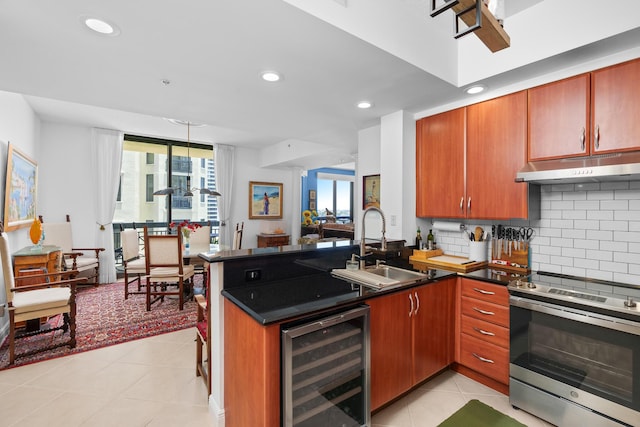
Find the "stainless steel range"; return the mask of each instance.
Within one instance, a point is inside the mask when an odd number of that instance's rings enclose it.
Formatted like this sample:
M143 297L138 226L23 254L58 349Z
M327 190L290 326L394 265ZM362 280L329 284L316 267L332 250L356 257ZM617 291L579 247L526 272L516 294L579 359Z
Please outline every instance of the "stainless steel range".
M601 426L640 425L640 303L636 303L630 298L615 298L563 288L534 281L514 280L508 284L510 296L510 404L559 426Z

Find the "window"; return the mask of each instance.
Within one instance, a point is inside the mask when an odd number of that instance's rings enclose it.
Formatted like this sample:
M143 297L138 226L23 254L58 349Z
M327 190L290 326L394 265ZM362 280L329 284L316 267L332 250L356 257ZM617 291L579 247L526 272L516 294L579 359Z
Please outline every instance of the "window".
M153 196L154 198L153 192L155 191L154 188L154 176L151 174L147 174L146 177L146 201L149 202L153 202Z
M191 144L188 148L184 142L162 140L151 138L125 135L123 149L121 179L119 192L119 200L114 217L114 222L128 223L133 222L168 222L176 218L189 219L193 221L218 221L218 201L216 197L203 196L194 191L194 197L183 196L186 186L187 176L190 174L192 187L216 189L216 185L213 155L213 147L200 144ZM176 192L170 196L154 196L152 192L169 187L168 179Z
M334 213L336 217L342 217L345 219L353 219L353 177L348 175L342 177L338 175L325 176L325 174L318 174L317 187L317 199L318 197L317 209L319 216L326 216L326 208Z

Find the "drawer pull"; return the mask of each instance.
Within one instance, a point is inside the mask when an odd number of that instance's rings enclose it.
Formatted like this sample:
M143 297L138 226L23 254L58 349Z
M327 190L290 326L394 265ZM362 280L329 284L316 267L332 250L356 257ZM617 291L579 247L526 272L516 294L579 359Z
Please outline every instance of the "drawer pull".
M479 333L483 335L491 336L495 336L495 333L483 330L479 328L475 327L473 327L474 330Z
M495 315L495 313L490 311L483 310L476 307L473 307L473 311L474 310L482 314L487 315Z
M414 310L414 304L413 299L411 293L409 293L410 306L409 317L411 317Z
M484 289L475 288L474 286L473 290L479 293L486 295L495 295L495 292L483 290Z
M415 297L416 301L416 307L414 315L417 315L419 310L420 306L419 296L418 296L417 292L414 292Z
M486 363L490 363L494 364L495 362L493 360L486 358L482 357L475 353L472 353L472 355L481 361Z

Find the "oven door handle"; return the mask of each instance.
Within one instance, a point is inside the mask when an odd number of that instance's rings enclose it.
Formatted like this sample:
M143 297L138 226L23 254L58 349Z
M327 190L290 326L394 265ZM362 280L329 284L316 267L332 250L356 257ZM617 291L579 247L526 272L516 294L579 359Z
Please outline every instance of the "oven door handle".
M524 309L538 312L558 317L576 321L636 335L640 337L640 323L631 321L624 319L600 314L554 304L519 297L511 295L510 298L510 305Z

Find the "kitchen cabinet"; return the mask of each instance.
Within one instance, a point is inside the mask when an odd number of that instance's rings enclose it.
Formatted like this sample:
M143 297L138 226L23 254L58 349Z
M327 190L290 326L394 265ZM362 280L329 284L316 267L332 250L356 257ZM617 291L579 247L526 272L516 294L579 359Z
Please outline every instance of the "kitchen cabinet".
M418 120L416 126L416 178L417 182L416 203L416 213L417 217L454 218L463 218L466 214L463 205L465 190L465 126L466 108L460 108Z
M366 301L370 308L371 352L371 409L375 410L451 364L453 360L454 342L454 311L455 279L447 279L441 281L380 297Z
M509 295L505 286L464 278L460 278L460 289L458 327L459 334L458 339L456 361L467 370L462 373L472 372L472 378L505 393L509 379Z
M527 91L522 91L423 119L417 122L416 161L416 201L416 213L417 217L487 219L536 218L536 203L530 204L530 188L527 183L515 183L516 172L526 164Z
M528 90L528 161L560 158L579 157L593 154L640 150L640 123L637 119L640 115L640 105L637 101L640 96L640 60L633 60L619 64L533 88Z
M589 155L590 151L589 145L590 137L590 74L584 74L533 88L528 90L528 161L568 157L576 157Z
M597 70L591 73L592 143L592 154L599 153L640 150L640 102L640 77L640 58L612 66Z

